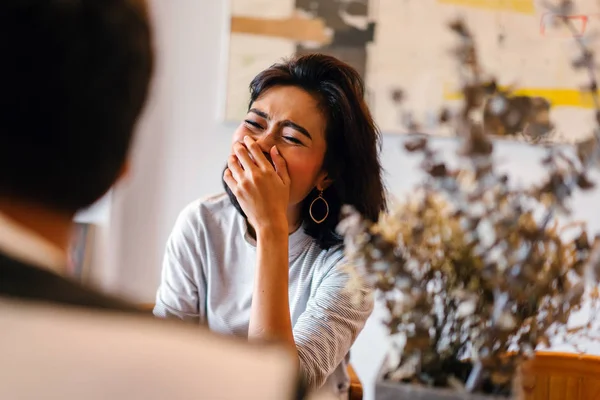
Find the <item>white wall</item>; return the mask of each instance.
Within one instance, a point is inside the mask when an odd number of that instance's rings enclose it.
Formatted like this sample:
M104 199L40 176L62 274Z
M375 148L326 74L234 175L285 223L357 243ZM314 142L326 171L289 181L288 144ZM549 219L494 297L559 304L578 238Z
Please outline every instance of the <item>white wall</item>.
M104 288L143 302L153 301L159 279L160 265L165 242L178 213L187 203L198 197L221 191L220 177L234 125L223 125L217 118L222 104L223 80L225 73L223 61L228 18L225 1L194 0L151 0L155 22L158 63L152 96L140 126L138 138L133 155L131 176L115 189L107 212L110 216L108 242L109 253L103 261L99 282ZM365 385L367 400L371 398L372 381L386 349L385 333L381 324L382 312L378 310L368 323L353 349L353 362ZM408 157L401 149L401 137L387 136L384 141L383 163L388 173L389 188L396 194L405 193L419 176L415 169L415 160ZM515 177L522 180L539 179L537 163L541 151L523 145L502 143L499 148L499 154ZM600 194L596 193L577 199L577 216L586 218L594 228L600 228L599 208ZM435 143L452 151L453 141L441 138Z
M104 197L88 208L79 212L75 217L75 222L94 224L96 227L93 240L94 244L91 256L92 258L91 265L90 276L85 278L87 283L88 278L90 282L104 282L108 280L113 271L104 267L111 263L110 257L114 254L111 251L111 213L113 197L110 190Z
M160 263L167 236L178 213L187 203L200 196L220 191L220 169L227 155L232 129L217 122L217 114L220 106L221 76L225 72L220 63L225 37L222 32L226 27L226 1L180 0L172 1L154 0L150 1L155 22L156 46L158 58L157 72L153 84L153 94L140 125L129 178L115 190L111 213L113 239L111 245L113 264L104 267L115 272L99 284L108 289L140 301L152 301L159 276Z

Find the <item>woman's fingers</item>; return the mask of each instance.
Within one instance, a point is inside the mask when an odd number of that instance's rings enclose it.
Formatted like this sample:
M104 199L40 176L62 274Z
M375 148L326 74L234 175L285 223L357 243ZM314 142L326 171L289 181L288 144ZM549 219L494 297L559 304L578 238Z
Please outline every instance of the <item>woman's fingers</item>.
M276 146L273 146L270 151L270 154L274 164L277 173L284 183L285 185L289 184L290 180L285 159L281 156Z
M226 168L223 175L223 180L234 194L237 193L237 183L235 179L232 174L231 170L228 168Z
M245 171L252 171L256 166L255 161L251 158L247 148L243 145L237 142L234 146L235 155L239 161L239 162Z
M240 164L239 159L236 155L230 155L228 158L227 163L228 169L230 173L235 180L236 182L240 182L243 178L244 170Z
M254 162L260 169L265 170L271 169L273 168L271 164L267 159L263 153L262 149L256 141L255 141L249 136L245 136L243 140L246 146L247 150L254 160Z

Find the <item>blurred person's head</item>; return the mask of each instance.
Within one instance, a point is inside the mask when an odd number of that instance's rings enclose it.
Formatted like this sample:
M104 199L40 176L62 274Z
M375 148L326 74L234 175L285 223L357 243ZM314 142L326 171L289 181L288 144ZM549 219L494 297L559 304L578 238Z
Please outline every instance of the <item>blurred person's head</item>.
M290 59L274 65L258 74L250 84L250 101L247 115L234 133L232 145L238 142L243 143L244 136L251 136L261 147L266 156L274 144L286 162L291 182L289 208L297 210L297 214L307 233L318 241L320 247L327 248L341 242L341 238L336 234L335 229L339 222L341 206L347 204L353 206L368 219L375 220L385 207L385 194L379 155L380 133L374 122L364 97L365 93L363 81L359 75L352 67L333 57L320 54L315 54ZM226 191L239 212L243 213L231 190L224 184ZM320 199L315 201L321 193L328 206Z
M109 190L125 169L134 126L145 101L152 69L151 33L144 0L3 0L0 4L0 53L3 59L0 65L0 193L0 202L29 204L69 216L92 204Z

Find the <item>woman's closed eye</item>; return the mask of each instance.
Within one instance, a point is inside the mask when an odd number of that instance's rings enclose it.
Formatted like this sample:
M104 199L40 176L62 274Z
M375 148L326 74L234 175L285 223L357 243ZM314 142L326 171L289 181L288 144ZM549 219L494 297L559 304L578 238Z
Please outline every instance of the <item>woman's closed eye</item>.
M285 141L294 145L304 145L303 141L294 136L289 132L281 132L280 137ZM264 131L266 128L262 126L259 122L249 119L245 119L244 124L247 128L253 131Z
M298 139L292 136L284 136L283 138L287 141L295 144L302 145L303 143Z
M262 130L264 129L260 124L254 121L250 120L244 120L245 124L251 128Z

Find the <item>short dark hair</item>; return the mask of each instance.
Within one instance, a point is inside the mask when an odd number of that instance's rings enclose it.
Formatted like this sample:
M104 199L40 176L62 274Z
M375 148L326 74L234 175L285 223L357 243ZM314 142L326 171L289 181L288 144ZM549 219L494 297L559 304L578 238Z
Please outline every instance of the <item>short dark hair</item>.
M330 212L328 218L321 224L315 223L309 215L309 206L319 193L314 189L303 202L301 214L306 233L315 238L321 247L326 249L341 242L342 238L336 232L336 228L339 223L341 207L345 205L351 205L366 218L375 221L386 208L386 199L379 154L381 143L381 135L366 104L364 82L356 70L349 65L334 57L322 54L312 54L288 59L274 65L258 74L250 84L251 99L250 106L267 90L275 86L296 86L315 96L327 121L326 132L327 147L323 166L334 183L324 191L323 196L328 203Z
M114 184L126 161L135 123L144 105L152 72L153 56L149 22L144 2L140 0L1 0L0 5L0 49L3 59L0 66L0 197L30 201L61 211L72 213L95 202Z

